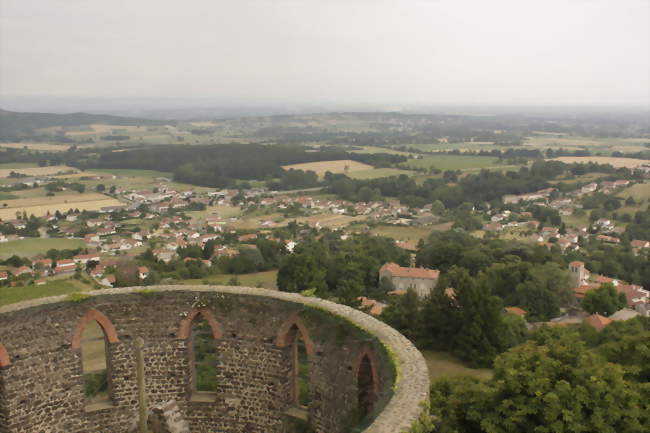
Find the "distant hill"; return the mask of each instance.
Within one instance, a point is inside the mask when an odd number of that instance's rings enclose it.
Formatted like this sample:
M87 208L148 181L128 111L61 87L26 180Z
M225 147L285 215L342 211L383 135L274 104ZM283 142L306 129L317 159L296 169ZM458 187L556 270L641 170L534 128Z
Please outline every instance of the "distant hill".
M32 135L36 129L57 126L74 126L94 124L107 124L125 126L150 125L162 125L170 122L159 120L155 120L107 115L101 115L82 113L61 114L43 113L32 113L14 112L0 109L0 140L15 140L21 136Z

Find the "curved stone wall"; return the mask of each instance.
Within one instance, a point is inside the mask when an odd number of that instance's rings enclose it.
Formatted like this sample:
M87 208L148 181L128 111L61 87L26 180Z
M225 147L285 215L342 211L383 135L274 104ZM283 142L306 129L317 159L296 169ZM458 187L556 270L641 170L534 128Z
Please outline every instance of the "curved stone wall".
M14 433L49 432L75 433L104 432L125 433L133 431L138 412L134 343L136 336L144 339L146 387L150 405L158 405L175 401L192 432L279 433L289 432L296 413L291 397L291 364L287 333L296 326L304 337L308 355L310 400L307 408L300 409L314 432L322 433L405 433L426 408L421 404L428 400L429 383L426 365L422 356L410 342L395 330L357 310L320 299L262 289L216 286L154 286L94 291L81 298L52 297L0 307L0 432ZM84 396L79 338L86 324L94 319L105 330L111 401L106 406L88 408ZM211 327L217 354L217 391L212 399L196 398L191 386L189 332L192 321L197 315L203 316ZM358 415L358 373L362 359L372 361L374 410L363 420Z

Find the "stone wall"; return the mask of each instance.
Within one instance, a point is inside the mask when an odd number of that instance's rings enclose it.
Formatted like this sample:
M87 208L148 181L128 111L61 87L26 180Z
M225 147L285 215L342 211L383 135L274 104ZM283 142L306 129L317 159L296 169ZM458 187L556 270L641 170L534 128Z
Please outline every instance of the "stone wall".
M356 310L319 299L261 289L208 286L158 286L151 288L112 289L92 292L88 299L72 302L63 297L49 298L0 307L0 342L6 349L10 364L0 368L0 433L52 432L79 433L130 432L138 412L134 344L135 337L143 337L147 394L152 406L175 400L192 433L224 432L231 433L281 433L286 431L292 407L290 387L290 349L283 344L283 336L295 323L306 335L309 357L310 404L306 413L310 425L317 433L345 433L361 423L363 433L394 433L406 431L423 411L421 404L428 398L428 376L423 357L403 336L375 319ZM84 323L96 319L107 335L111 403L88 412L84 395L78 338ZM217 355L217 392L206 400L192 390L190 354L186 328L196 314L202 314L212 325ZM376 383L376 401L373 412L363 421L357 415L357 368L364 353L372 358Z

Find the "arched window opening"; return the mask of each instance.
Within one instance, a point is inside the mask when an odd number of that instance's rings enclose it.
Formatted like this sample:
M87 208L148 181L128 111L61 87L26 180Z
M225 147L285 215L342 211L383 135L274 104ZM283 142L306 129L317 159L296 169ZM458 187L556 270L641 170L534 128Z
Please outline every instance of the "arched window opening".
M290 347L291 355L291 383L292 399L294 404L301 407L308 407L310 400L309 377L309 360L304 337L296 325L293 325L289 332L290 332L291 343Z
M365 417L372 412L375 400L375 387L372 361L366 353L361 360L359 367L357 376L358 394L358 407L361 417Z
M108 373L107 339L103 329L96 320L91 320L85 325L80 339L84 393L88 404L104 403L110 401L110 391Z
M193 391L201 393L214 393L217 389L217 357L213 330L208 321L204 318L202 314L198 314L193 320L191 324L191 359L193 370Z

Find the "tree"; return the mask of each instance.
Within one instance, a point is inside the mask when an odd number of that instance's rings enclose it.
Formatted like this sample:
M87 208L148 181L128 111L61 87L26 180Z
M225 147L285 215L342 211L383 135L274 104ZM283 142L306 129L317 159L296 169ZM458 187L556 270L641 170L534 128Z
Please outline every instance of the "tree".
M124 260L117 263L115 270L115 280L116 278L115 287L123 287L134 286L139 285L139 276L137 267L135 262L128 260Z
M97 190L95 191L102 193L100 192L104 192L106 188L104 184L98 184L95 189Z
M320 296L324 297L327 287L325 280L326 271L318 262L314 256L305 254L292 254L286 256L278 272L277 281L278 287L281 291L296 292L301 292L308 289L316 289Z
M627 303L626 295L623 293L618 293L614 285L610 283L606 283L595 289L587 292L582 302L582 307L591 314L600 314L604 316L608 316L625 307Z
M556 433L591 432L614 433L622 432L637 433L645 432L650 422L647 387L625 379L625 371L622 366L610 363L594 352L588 349L575 331L560 329L545 329L529 342L511 349L496 359L493 378L483 383L469 379L447 380L433 384L431 391L431 411L441 420L440 433L472 433L476 432L497 433Z
M413 342L417 342L422 333L421 324L420 301L416 292L412 289L408 289L405 295L395 295L391 297L387 307L383 311L380 318L397 330Z

